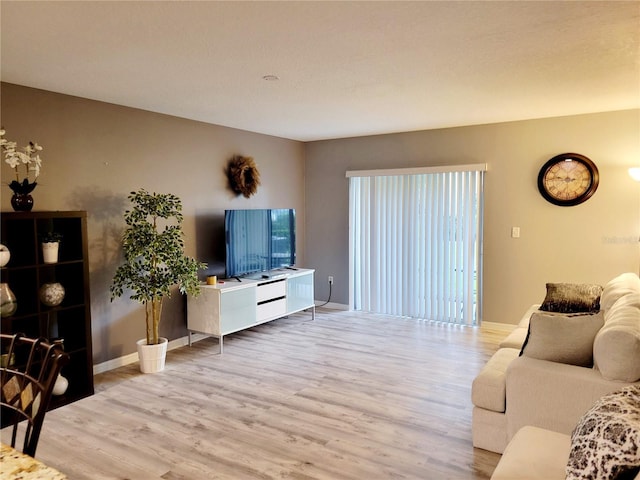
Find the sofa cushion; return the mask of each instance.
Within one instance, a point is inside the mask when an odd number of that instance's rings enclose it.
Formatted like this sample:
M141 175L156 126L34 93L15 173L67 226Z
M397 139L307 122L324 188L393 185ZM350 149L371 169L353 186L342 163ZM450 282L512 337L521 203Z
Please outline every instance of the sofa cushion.
M472 404L478 407L497 412L505 412L505 404L506 393L505 374L508 367L512 360L518 357L519 353L519 349L505 348L501 348L493 355L473 381L472 386Z
M502 457L492 475L491 480L555 480L564 480L571 440L567 435L531 426L525 426L517 432L507 446Z
M604 323L602 312L590 314L553 314L542 312L535 312L531 317L528 334L523 346L521 354L529 357L561 363L586 367L591 367L593 363L593 347L594 339Z
M596 312L600 310L600 297L603 289L601 285L589 284L555 283L546 283L547 292L544 300L540 307L540 310L564 313L587 312Z
M624 273L610 280L604 287L601 296L601 307L605 312L611 308L616 302L619 299L623 296L630 293L640 293L640 279L637 274L629 272L628 273Z
M607 478L612 479L633 478L640 470L640 385L627 387L617 392L604 396L582 417L572 434L569 458L566 469L567 479Z
M605 379L629 382L634 382L640 380L640 293L631 293L622 297L605 312L605 324L595 337L593 349L595 367L599 370Z
M594 404L600 398L625 386L619 382L605 380L599 371L592 368L586 368L522 356L512 361L506 373L507 439L511 439L519 429L526 425L532 425L570 435L580 419Z

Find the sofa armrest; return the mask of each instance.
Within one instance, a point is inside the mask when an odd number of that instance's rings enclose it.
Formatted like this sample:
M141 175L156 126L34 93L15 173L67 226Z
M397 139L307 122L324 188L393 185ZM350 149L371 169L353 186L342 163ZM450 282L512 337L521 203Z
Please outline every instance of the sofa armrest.
M521 349L527 336L529 325L529 321L533 313L539 311L540 304L532 304L524 314L516 327L499 345L500 348L514 348Z
M596 369L558 363L521 356L512 361L506 372L506 397L507 437L509 441L522 426L530 425L570 435L582 415L603 395L618 390L629 383L605 380Z

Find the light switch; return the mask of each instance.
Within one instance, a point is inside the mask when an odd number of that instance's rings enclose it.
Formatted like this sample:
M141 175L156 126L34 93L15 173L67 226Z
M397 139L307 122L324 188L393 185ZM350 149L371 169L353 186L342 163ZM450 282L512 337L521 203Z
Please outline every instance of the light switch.
M520 227L515 227L514 225L511 230L511 237L514 238L519 238L520 236Z

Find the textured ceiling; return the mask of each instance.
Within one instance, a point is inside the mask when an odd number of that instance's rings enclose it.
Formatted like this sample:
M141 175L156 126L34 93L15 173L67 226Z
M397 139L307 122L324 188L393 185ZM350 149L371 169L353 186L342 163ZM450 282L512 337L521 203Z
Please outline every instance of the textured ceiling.
M517 1L308 2L118 1L27 2L3 0L0 4L1 26L1 77L3 81L301 141L347 137L626 109L640 107L640 2L607 1L539 2ZM276 75L280 80L266 81L264 75Z

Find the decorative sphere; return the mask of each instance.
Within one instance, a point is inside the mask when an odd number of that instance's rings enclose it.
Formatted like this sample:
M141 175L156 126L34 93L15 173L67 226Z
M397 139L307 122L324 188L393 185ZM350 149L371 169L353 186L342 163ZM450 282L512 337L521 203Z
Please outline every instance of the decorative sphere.
M54 283L46 283L42 285L39 291L39 297L42 303L47 306L53 307L61 304L65 296L65 289L60 283L56 282Z
M0 243L0 267L4 267L9 262L10 258L10 252L8 248L4 245Z

